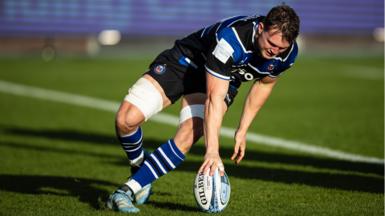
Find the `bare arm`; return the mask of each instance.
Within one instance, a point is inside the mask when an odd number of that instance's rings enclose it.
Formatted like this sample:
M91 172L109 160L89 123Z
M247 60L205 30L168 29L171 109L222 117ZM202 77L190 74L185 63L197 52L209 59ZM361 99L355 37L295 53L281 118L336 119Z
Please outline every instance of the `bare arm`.
M221 175L223 175L223 165L221 159L219 155L219 135L222 122L224 114L227 108L224 99L227 93L229 85L229 81L220 79L215 77L207 72L206 76L207 84L207 97L205 105L204 133L206 152L204 160L199 172L206 172L210 170L210 175L213 175L216 168L220 168Z
M264 77L263 79L256 82L251 88L246 99L244 106L243 111L238 128L235 135L235 141L234 152L231 158L234 162L238 164L243 158L245 153L246 145L246 135L247 131L253 120L268 98L276 82L275 78L268 77Z

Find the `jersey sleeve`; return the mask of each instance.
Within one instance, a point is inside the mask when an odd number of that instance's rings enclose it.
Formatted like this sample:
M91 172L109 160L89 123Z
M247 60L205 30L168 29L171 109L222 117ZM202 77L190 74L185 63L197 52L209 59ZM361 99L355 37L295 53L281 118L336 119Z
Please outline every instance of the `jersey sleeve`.
M240 49L238 41L235 34L231 28L225 28L218 32L216 40L217 42L210 50L207 56L207 60L205 66L207 72L221 79L230 80L231 71L232 65L236 63L239 58L238 54Z

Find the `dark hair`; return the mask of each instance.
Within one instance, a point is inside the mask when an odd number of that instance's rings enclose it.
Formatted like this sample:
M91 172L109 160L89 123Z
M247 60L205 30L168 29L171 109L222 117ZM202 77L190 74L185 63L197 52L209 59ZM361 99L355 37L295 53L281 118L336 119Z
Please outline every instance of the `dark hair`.
M287 40L290 43L294 41L297 37L299 33L300 21L300 20L295 11L290 7L284 4L273 7L270 11L269 11L263 22L265 30L267 31L273 28L277 28L278 30L282 32L283 38Z

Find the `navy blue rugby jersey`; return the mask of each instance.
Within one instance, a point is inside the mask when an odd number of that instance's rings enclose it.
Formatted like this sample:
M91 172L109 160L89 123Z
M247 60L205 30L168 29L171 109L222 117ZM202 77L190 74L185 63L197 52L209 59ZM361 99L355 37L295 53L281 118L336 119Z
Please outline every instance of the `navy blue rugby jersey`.
M262 16L253 16L249 17L245 16L239 16L226 19L198 31L182 39L175 42L175 46L197 67L204 66L207 72L219 78L231 81L238 87L243 82L260 79L266 76L276 77L284 71L293 65L298 53L298 47L295 41L284 53L272 59L265 59L260 56L258 48L256 46L255 35L257 31L258 25L264 17Z

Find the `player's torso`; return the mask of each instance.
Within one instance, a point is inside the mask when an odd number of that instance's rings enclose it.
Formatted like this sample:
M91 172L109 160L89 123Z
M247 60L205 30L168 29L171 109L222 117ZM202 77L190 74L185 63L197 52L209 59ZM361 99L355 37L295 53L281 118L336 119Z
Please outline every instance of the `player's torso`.
M272 59L265 59L259 56L259 54L254 52L244 56L241 61L232 65L232 71L231 69L232 78L231 80L238 82L244 82L261 79L266 76L275 77L286 67L286 64L281 57L279 57Z
M206 60L206 56L210 55L220 38L225 38L233 48L234 52L232 57L233 61L231 67L232 80L238 82L245 82L262 78L266 76L276 76L283 70L291 65L290 61L287 61L290 56L297 56L291 54L298 47L294 44L284 53L280 56L270 59L265 59L260 56L258 48L256 48L256 38L255 36L259 22L264 18L262 17L254 17L238 16L222 20L222 21L202 29L190 35L183 39L176 42L176 46L189 58L198 66L205 64Z

